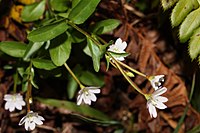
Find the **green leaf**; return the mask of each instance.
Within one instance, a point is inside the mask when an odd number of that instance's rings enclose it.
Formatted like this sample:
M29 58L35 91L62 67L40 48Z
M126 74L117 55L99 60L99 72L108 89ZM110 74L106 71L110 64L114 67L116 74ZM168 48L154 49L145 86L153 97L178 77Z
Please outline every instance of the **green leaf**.
M180 41L182 42L186 42L191 36L192 35L194 30L198 27L200 26L200 8L199 8L195 10L190 13L183 22L180 27L179 33L180 37Z
M78 85L76 81L74 79L69 73L68 75L68 81L67 88L67 92L69 99L72 99L74 97L78 87ZM76 65L76 66L73 70L74 74L78 77L79 77L82 71L82 69L80 65Z
M68 9L70 5L70 1L68 0L51 0L50 2L51 6L54 10L62 12L67 10Z
M72 3L72 10L75 6L76 8L76 5L82 0L73 0Z
M43 59L33 59L31 60L32 62L34 67L39 68L37 69L51 70L56 68L58 66L55 66L51 60Z
M190 130L186 132L189 133L199 133L200 131L200 125L198 125L196 126Z
M189 46L189 54L192 59L196 58L200 53L200 28L198 28L194 33L190 39Z
M33 42L44 42L52 39L65 32L69 27L65 21L58 21L60 22L56 22L49 25L46 25L35 30L34 30L28 34L28 39L32 41Z
M89 71L83 71L81 74L81 76L79 78L82 83L89 86L99 86L100 87L104 85L104 81L102 76L101 78L98 74L98 76L93 73Z
M131 54L124 52L126 53L117 53L109 51L109 52L112 56L116 58L122 57L126 57Z
M64 34L61 35L57 37L51 41L51 46L49 50L51 58L54 64L58 66L62 66L67 60L68 59L71 52L71 37L69 33L68 35L64 33Z
M72 10L69 15L69 19L75 23L76 24L80 24L84 23L95 10L97 6L100 1L101 0L81 0Z
M161 3L164 10L168 9L174 5L178 0L161 0Z
M93 108L92 108L89 106L84 105L78 106L74 103L72 102L60 100L52 99L36 98L36 99L45 104L60 108L63 108L71 111L74 112L81 113L79 114L87 116L101 120L110 120L110 118L108 116L101 112Z
M13 57L22 58L24 56L27 46L27 45L23 43L17 42L5 41L7 42L0 42L0 50L5 53Z
M93 25L92 30L93 33L99 34L103 34L109 32L113 30L118 26L119 26L120 22L119 20L113 19L109 19L105 20L98 22L97 23Z
M32 43L32 41L29 45L28 43L28 46L23 58L25 61L28 61L32 55L36 52L43 46L44 42L38 42Z
M171 23L173 27L174 25L174 27L179 25L185 18L189 13L191 11L194 9L195 9L199 6L197 0L179 0L175 7L174 8L172 12L171 19Z
M21 16L23 21L28 22L34 21L39 19L43 14L45 10L45 0L42 0L41 2L30 4L32 5L28 5L23 8Z
M97 72L99 71L100 67L100 59L102 54L98 46L89 39L87 39L87 44L88 46L92 57L94 70Z

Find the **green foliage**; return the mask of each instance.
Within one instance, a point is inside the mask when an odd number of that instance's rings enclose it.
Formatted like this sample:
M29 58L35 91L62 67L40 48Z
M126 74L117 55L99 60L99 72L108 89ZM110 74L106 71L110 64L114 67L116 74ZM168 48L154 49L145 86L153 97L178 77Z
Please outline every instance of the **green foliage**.
M118 25L119 27L120 21L119 20L113 19L106 19L108 20L103 20L94 24L92 28L92 32L96 34L100 34L98 35L103 34L109 32L116 28Z
M22 13L21 16L23 21L25 22L29 22L37 20L42 16L45 10L45 0L43 0L37 3L34 3L30 5L25 6L23 10L22 9Z
M199 57L200 51L200 40L199 36L200 20L200 9L199 4L200 6L199 0L189 0L191 1L183 0L179 0L174 8L172 12L171 17L172 26L174 27L180 25L179 34L179 38L181 43L187 42L189 39L189 46L188 48L189 54L192 60ZM174 2L169 5L171 5L170 7L174 5L177 2ZM162 0L162 6L163 4L163 3L167 2L166 0ZM170 8L167 6L163 6L164 9ZM168 2L170 3L169 0ZM200 64L200 59L199 62Z
M101 112L88 106L80 105L82 106L77 106L75 103L67 101L52 99L37 98L37 100L38 100L43 103L46 104L50 105L55 107L62 108L69 110L73 112L79 113L83 115L87 116L101 120L107 120L105 121L111 120L108 116Z
M6 41L8 42L0 42L0 50L8 55L13 57L22 58L24 55L27 47L24 43L16 42Z
M161 0L161 3L164 9L165 10L172 7L178 0Z
M71 37L69 33L68 35L65 33L55 38L51 41L51 46L49 50L50 54L52 60L55 65L60 66L62 65L66 62L70 55L71 51Z
M39 59L35 58L37 59L32 59L33 66L39 69L50 70L54 69L58 66L55 66L51 60L43 59Z
M68 0L51 0L50 3L52 8L56 11L64 12L65 11L70 7L70 1Z
M100 1L101 0L81 0L72 10L69 15L69 19L75 23L76 24L81 24L85 22L88 18L95 10L97 6Z
M52 39L65 32L69 27L65 21L63 20L58 22L57 22L47 25L41 27L36 29L37 30L34 30L28 34L28 39L33 42L44 42Z

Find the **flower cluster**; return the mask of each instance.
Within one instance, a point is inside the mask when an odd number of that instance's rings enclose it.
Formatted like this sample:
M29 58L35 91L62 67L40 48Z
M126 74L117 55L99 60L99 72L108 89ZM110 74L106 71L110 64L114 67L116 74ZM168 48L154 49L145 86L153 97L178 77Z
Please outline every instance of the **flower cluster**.
M5 105L5 109L11 111L9 112L13 112L15 109L15 108L19 110L22 110L22 106L25 106L26 103L25 102L23 99L22 95L20 94L8 94L4 95L4 100L6 101ZM20 120L19 125L21 125L25 123L25 128L28 132L28 130L32 130L35 129L36 125L42 125L43 123L44 118L43 117L38 115L39 114L32 112L34 111L29 111L31 112L28 112L26 116L25 116Z

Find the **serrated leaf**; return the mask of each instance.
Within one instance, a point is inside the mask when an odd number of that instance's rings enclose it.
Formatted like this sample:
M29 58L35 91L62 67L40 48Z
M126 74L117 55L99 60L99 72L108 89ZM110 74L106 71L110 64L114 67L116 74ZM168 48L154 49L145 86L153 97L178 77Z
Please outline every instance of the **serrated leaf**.
M33 42L44 42L52 39L65 32L69 27L65 21L58 21L60 22L56 22L49 25L46 25L30 32L28 35L28 39L32 41Z
M97 6L100 1L101 0L81 0L72 10L69 15L69 19L75 23L76 24L81 24L85 22L95 10Z
M44 42L38 42L32 43L32 42L28 44L26 51L23 58L25 61L28 61L33 54L43 46Z
M70 1L68 0L51 0L50 3L52 7L54 10L62 12L67 10L68 9L70 5Z
M61 35L57 37L51 41L51 48L49 49L51 60L52 58L53 63L57 66L62 66L67 60L68 59L71 52L71 37L69 33L68 35L64 33L64 34Z
M119 20L113 19L106 19L108 20L103 20L94 24L92 28L92 32L98 34L103 34L107 32L109 32L113 30L118 26L119 26L120 22Z
M90 107L91 106L80 105L82 106L77 106L75 103L71 102L64 100L66 101L61 100L51 99L38 98L36 99L45 104L47 104L55 107L62 108L69 110L73 112L76 112L81 114L87 116L101 120L110 120L110 118L108 116L101 112L95 109Z
M23 21L25 22L29 22L37 20L42 16L45 10L45 0L40 1L42 2L35 3L28 5L23 8L21 16Z
M27 46L26 44L18 42L4 41L6 42L0 42L0 50L5 53L9 55L10 56L20 58L22 58L25 53Z
M179 34L181 43L182 42L186 42L191 36L196 28L200 26L200 8L199 8L195 10L190 13L183 22L180 27Z
M171 8L178 0L161 0L161 3L164 10Z
M200 53L200 28L198 28L194 33L190 39L189 46L189 54L192 59L195 59Z
M51 60L43 59L33 59L31 60L32 62L34 67L39 68L37 69L51 70L56 68L58 66L55 66Z
M174 8L172 12L171 19L171 23L173 27L174 25L174 27L179 25L185 18L189 13L191 11L194 9L196 9L199 5L197 1L198 0L179 0Z

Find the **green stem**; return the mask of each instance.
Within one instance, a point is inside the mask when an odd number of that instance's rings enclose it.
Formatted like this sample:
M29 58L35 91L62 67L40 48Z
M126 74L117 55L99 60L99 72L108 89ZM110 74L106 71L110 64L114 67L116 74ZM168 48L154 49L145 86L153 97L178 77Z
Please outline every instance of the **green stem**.
M26 98L27 108L27 112L30 112L30 104L33 103L29 101L32 100L32 90L31 77L31 76L32 62L30 62L29 68L29 72L28 75L29 73L28 78L28 86L26 94Z
M13 92L16 93L17 89L18 74L16 70L16 73L14 75L14 83Z
M122 69L118 63L118 61L113 57L111 57L113 56L108 53L111 58L113 59L115 64L119 70L125 78L135 90L136 90L141 94L145 96L145 93L142 92L135 84L136 83L133 83L131 79L127 76L123 69Z
M102 45L96 40L89 34L77 26L72 22L71 21L67 21L67 23L78 31L83 34L91 40L92 40L97 46Z
M123 62L117 61L117 63L123 66L133 72L137 74L146 78L147 78L147 75L144 74L136 70L125 64Z
M69 67L66 63L64 65L65 67L73 78L79 85L81 89L85 88L85 87L79 80Z

